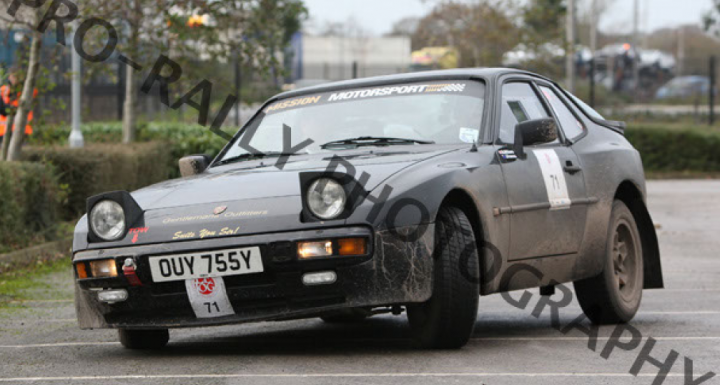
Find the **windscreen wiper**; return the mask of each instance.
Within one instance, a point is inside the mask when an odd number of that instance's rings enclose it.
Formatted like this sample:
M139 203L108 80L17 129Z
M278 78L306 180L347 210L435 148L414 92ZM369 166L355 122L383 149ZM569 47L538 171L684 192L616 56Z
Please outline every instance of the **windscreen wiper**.
M344 146L351 146L355 147L366 146L383 146L409 144L434 144L434 141L427 141L415 139L402 138L380 137L365 136L361 137L333 141L323 144L320 148L325 149L329 147Z
M303 152L287 154L280 152L258 152L256 153L247 153L235 156L225 159L219 161L214 165L222 165L226 164L239 162L244 161L256 160L268 158L277 158L285 156L289 157L297 155L307 155L307 152Z

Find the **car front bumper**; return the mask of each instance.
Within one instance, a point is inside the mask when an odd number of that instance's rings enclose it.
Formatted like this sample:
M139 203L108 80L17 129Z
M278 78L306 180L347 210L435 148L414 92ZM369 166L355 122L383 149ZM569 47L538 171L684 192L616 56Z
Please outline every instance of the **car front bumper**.
M374 231L366 227L351 227L199 240L109 249L86 250L74 253L74 262L114 258L119 270L126 258L133 258L142 286L132 286L122 272L114 278L75 279L75 303L79 326L84 329L107 328L145 329L191 327L307 317L338 309L423 302L430 298L432 290L432 254L434 230L432 224L417 240L411 237L414 228L403 228L392 231ZM264 273L224 277L227 294L236 314L218 318L197 318L192 309L183 281L154 283L149 268L148 257L199 251L207 251L259 245L262 253ZM338 257L299 261L295 255L295 241L341 237L367 237L370 245L368 256ZM329 270L336 272L338 278L334 284L307 286L302 283L302 274ZM97 296L98 290L127 289L128 300L111 304L99 301Z

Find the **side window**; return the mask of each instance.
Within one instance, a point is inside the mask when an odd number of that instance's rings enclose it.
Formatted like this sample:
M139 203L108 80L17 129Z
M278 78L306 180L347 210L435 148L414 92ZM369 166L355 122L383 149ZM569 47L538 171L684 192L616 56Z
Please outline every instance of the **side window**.
M556 116L558 117L560 125L567 138L574 139L578 137L584 133L585 129L583 125L569 109L557 93L557 92L550 88L545 86L540 86L541 90L549 102Z
M546 118L550 116L538 96L529 83L522 82L504 83L502 91L502 105L499 138L503 144L514 144L514 128L518 123L530 120Z

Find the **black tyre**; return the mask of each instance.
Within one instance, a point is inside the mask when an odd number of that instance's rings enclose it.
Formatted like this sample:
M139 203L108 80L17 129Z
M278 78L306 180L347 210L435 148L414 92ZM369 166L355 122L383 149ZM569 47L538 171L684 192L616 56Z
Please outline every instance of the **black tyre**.
M346 309L327 315L320 317L324 322L332 324L346 324L359 323L363 321L371 315L370 311L363 309L356 309Z
M634 216L625 204L621 201L614 201L607 238L605 267L603 273L595 277L575 282L574 284L578 300L586 316L593 322L597 324L610 324L628 322L634 317L641 303L644 279L642 245L640 234Z
M119 329L119 340L124 347L128 349L159 349L165 347L169 341L169 333L167 329L155 330L135 330Z
M432 297L426 303L409 305L407 312L414 339L419 347L426 348L447 349L460 348L467 343L472 333L477 316L479 293L479 281L476 276L479 262L475 238L469 220L461 210L453 207L445 207L440 210L436 221L434 259L434 277Z

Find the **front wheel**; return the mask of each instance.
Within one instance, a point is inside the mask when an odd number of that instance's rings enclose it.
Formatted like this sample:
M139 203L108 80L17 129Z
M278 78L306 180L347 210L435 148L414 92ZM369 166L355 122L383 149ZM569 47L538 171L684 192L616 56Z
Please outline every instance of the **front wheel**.
M128 349L159 349L165 347L169 341L169 334L168 329L152 330L135 330L119 329L119 340L124 347Z
M476 242L470 223L464 212L452 206L440 209L436 223L434 258L434 277L432 297L426 303L409 305L407 312L409 321L415 341L421 348L451 349L463 347L468 341L472 333L477 316L479 293L479 282L475 277L479 264Z
M596 277L574 282L578 300L584 313L594 324L609 324L629 322L638 311L641 301L644 281L642 245L640 234L636 222L632 213L624 203L616 200L613 205L607 237L604 271Z

